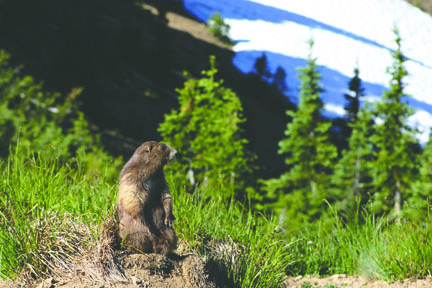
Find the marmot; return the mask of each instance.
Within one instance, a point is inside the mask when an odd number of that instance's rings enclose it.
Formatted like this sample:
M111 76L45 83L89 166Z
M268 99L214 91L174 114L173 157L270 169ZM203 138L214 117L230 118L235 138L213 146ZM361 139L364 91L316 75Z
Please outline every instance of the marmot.
M119 195L117 206L117 210L120 222L120 235L124 243L129 251L148 253L165 253L170 252L176 249L178 239L172 225L175 218L172 212L173 206L172 199L164 172L163 167L173 161L177 152L175 149L165 144L152 141L144 143L138 147L130 159L123 168L120 174Z

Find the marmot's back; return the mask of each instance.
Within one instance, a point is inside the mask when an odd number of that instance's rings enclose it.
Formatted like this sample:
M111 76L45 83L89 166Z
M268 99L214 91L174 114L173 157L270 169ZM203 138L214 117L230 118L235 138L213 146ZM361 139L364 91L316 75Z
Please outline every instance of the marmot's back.
M161 253L166 253L175 250L177 246L177 235L171 226L175 218L172 212L172 199L163 169L164 166L175 159L176 150L165 144L160 143L153 141L145 143L138 147L133 155L123 168L120 175L119 196L117 205L117 209L120 221L120 235L128 249L148 253L152 252Z

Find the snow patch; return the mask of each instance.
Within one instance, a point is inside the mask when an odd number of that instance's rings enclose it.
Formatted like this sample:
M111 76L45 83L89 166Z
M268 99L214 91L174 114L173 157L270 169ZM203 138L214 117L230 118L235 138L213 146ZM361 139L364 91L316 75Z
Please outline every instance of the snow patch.
M412 101L408 101L417 111L410 119L410 125L417 125L422 132L419 138L423 144L432 122L432 56L432 17L402 0L368 0L358 1L336 0L313 0L291 1L269 0L184 0L185 7L200 19L206 21L212 14L219 12L231 27L230 37L237 43L233 48L236 54L232 62L244 73L252 72L256 59L264 54L267 58L269 70L274 72L278 66L285 70L286 74L287 95L297 102L299 82L297 68L305 66L305 60L309 52L307 41L312 37L314 41L313 55L320 66L323 87L327 90L322 94L327 114L335 116L343 115L343 108L346 102L343 96L352 77L354 68L358 67L363 81L367 99L378 99L389 86L390 76L386 72L392 61L390 51L396 49L393 30L396 25L402 39L402 50L408 60L404 65L410 75L405 79L406 88L405 92L411 95Z

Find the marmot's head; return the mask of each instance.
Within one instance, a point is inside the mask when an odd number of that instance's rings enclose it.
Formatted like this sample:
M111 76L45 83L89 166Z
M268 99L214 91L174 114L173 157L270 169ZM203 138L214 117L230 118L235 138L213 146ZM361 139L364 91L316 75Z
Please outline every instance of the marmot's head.
M136 150L133 157L137 157L146 161L154 164L158 163L163 166L172 162L175 158L177 151L168 145L163 143L161 143L154 141L149 141L144 143L139 147Z
M120 174L120 181L122 181L124 175L130 175L127 177L133 177L132 181L141 181L146 178L152 176L156 171L160 171L166 165L171 163L175 158L177 151L168 145L163 143L159 143L155 141L150 141L144 143L136 149L134 153L130 159L123 168Z

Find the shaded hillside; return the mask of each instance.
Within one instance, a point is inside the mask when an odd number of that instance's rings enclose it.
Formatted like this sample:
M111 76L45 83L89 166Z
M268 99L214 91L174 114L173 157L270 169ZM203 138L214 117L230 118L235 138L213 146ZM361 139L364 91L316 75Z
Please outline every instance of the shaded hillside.
M88 119L102 131L112 131L104 134L103 142L112 153L129 155L137 143L151 139L161 139L156 130L164 115L177 105L175 88L181 87L185 79L182 73L185 69L195 76L200 76L200 71L209 67L209 55L215 54L220 76L241 98L248 121L245 125L246 137L251 141L250 148L259 155L259 165L265 168L262 177L277 176L284 170L284 163L277 154L277 143L283 134L287 120L284 111L292 106L285 96L253 75L243 75L234 68L231 61L234 52L208 35L203 24L196 21L184 10L181 2L169 0L154 1L158 9L153 9L144 2L115 0L109 1L95 0L91 1L83 0L72 1L60 0L33 1L29 0L5 0L0 2L0 48L11 53L13 65L23 64L22 71L45 83L45 89L67 93L73 87L84 87L84 91L79 100Z

